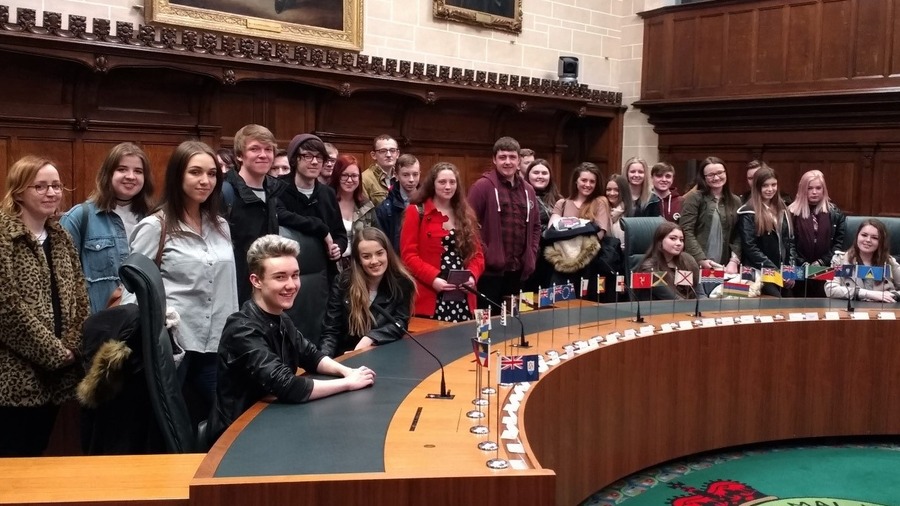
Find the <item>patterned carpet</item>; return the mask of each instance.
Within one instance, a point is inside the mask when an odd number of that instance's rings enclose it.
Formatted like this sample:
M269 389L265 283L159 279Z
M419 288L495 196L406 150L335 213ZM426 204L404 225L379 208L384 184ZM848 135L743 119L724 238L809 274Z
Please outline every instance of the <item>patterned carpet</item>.
M759 446L721 453L701 455L646 470L619 481L595 494L581 505L586 506L701 506L736 506L745 505L786 506L900 506L900 444L892 441L826 445Z

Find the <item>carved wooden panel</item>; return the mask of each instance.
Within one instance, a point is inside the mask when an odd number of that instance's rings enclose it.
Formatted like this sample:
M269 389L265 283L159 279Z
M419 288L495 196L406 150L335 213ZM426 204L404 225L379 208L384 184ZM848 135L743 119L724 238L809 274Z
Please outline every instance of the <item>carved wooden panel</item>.
M893 216L900 216L900 201L897 197L897 180L900 173L900 145L875 155L875 166L873 172L873 191L870 200L875 203L878 207L872 210L873 214Z
M77 65L63 62L42 68L29 63L31 59L27 56L4 52L0 52L0 59L3 63L3 78L0 87L4 96L0 103L0 117L24 117L37 116L45 118L71 118L73 114L72 93L71 85L74 81L73 77L78 71Z
M822 3L822 22L820 34L822 40L819 64L822 79L845 79L850 77L851 55L851 47L847 42L848 34L851 33L852 24L851 20L852 4L851 0L835 0Z
M745 0L701 3L666 7L643 13L645 21L644 57L651 62L671 62L673 72L649 76L655 65L645 65L642 80L642 100L663 100L669 98L717 98L788 94L818 94L840 90L865 90L900 87L900 0Z

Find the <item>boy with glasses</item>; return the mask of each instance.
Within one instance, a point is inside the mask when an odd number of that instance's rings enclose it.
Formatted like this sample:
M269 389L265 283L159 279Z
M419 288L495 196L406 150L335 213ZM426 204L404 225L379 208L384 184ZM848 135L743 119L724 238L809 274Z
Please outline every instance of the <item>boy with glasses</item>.
M328 156L328 157L324 162L318 178L319 182L325 185L329 184L332 174L339 152L333 144L329 143L324 143Z
M373 150L369 153L376 162L362 173L362 186L369 199L377 206L387 197L389 190L394 181L394 165L400 153L397 141L387 134L382 134L374 139Z

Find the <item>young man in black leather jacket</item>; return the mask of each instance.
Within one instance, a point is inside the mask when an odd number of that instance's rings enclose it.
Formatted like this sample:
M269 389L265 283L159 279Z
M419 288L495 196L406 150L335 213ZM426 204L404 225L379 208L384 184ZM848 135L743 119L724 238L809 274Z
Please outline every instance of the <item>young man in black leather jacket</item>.
M327 357L300 334L284 311L292 306L300 287L298 262L299 246L295 241L275 235L266 235L253 242L247 254L250 281L253 291L251 299L244 303L241 310L228 317L218 350L217 390L216 404L209 422L210 434L216 438L247 409L267 395L274 395L279 402L301 403L342 392L364 388L374 383L375 373L366 367L351 369ZM339 377L331 380L314 379L296 375L298 366L308 371Z

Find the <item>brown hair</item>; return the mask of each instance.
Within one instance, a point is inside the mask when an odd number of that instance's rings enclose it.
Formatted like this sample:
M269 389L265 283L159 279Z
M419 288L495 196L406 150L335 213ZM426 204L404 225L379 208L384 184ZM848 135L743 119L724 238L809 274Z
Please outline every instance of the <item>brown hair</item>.
M772 197L772 200L767 205L762 199L761 190L766 181L773 179L778 180L774 170L770 168L761 168L754 174L753 184L751 190L751 195L747 205L755 211L755 222L756 234L760 236L772 231L776 231L781 225L781 220L786 219L785 215L786 207L778 192Z
M858 246L859 235L865 226L871 226L876 229L879 235L879 242L878 247L873 255L872 260L874 266L883 266L888 263L890 256L890 239L888 230L882 221L872 218L868 218L861 222L855 234L852 244L846 253L848 263L856 263L860 261Z
M56 168L56 164L48 158L31 155L26 155L15 162L9 170L7 174L6 186L7 190L0 204L0 210L11 216L20 216L22 213L22 208L20 203L15 198L25 192L28 187L34 180L40 169L47 165L50 165Z
M149 160L146 154L140 147L133 143L125 142L114 146L107 155L97 174L96 187L88 199L94 202L98 209L109 211L114 210L116 205L116 197L112 188L112 177L119 166L123 157L128 156L135 156L139 158L142 164L144 180L142 188L132 200L131 205L132 211L137 215L142 217L146 215L152 206L151 198L154 188Z
M465 196L465 191L461 175L457 167L449 162L437 162L429 171L425 178L421 183L418 194L411 199L413 204L420 204L429 199L433 199L435 195L435 182L440 171L448 170L452 171L457 182L457 188L450 202L456 224L456 235L459 247L459 253L464 262L468 262L479 248L476 242L481 240L476 217Z

